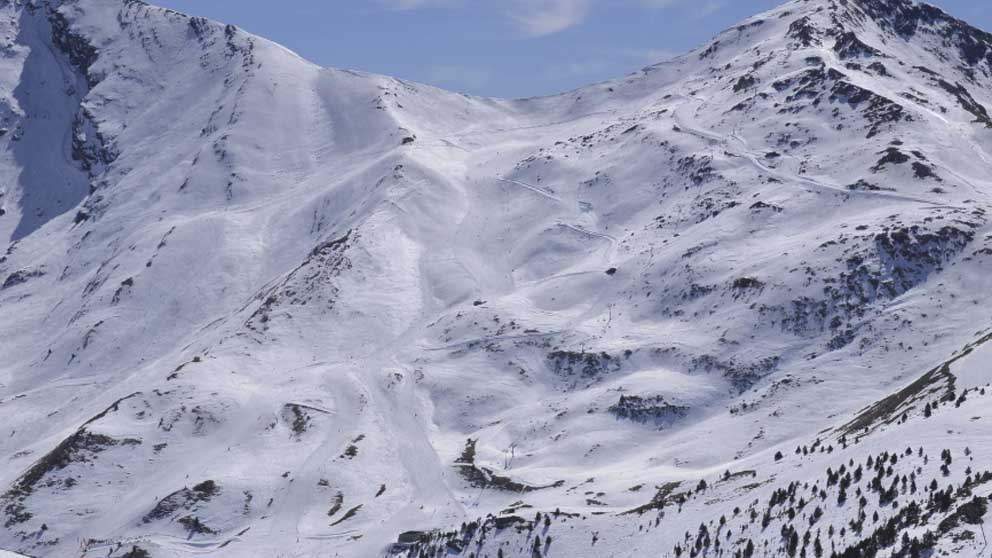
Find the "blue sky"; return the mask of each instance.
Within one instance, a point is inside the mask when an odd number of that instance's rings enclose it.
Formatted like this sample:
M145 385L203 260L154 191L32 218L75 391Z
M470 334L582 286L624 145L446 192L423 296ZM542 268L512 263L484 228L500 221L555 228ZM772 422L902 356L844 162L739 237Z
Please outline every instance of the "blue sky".
M283 0L151 0L160 5L230 23L280 43L321 65L387 74L471 94L505 97L523 97L550 94L621 76L694 47L742 19L778 5L785 0ZM933 2L956 16L987 30L992 30L992 3L988 0L938 0Z

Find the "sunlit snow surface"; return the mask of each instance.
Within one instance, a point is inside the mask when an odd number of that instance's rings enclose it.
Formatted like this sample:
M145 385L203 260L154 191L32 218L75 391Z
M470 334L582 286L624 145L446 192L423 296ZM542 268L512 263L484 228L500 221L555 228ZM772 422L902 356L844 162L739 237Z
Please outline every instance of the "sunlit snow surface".
M685 555L731 556L753 542L757 555L788 556L791 524L810 557L818 536L828 556L863 541L916 500L925 510L882 554L899 552L903 533L958 556L978 555L985 540L962 506L989 495L987 366L991 248L988 215L992 153L992 38L932 10L896 0L798 1L745 22L691 53L619 80L548 98L513 101L472 98L382 76L318 68L278 46L236 29L127 0L44 0L0 6L0 116L4 133L0 141L0 460L0 546L38 557L321 556L452 555L618 557ZM896 505L872 486L874 460L885 451L881 488L915 473L918 490L897 483ZM828 471L866 469L841 505ZM936 506L932 481L955 488L947 506ZM792 483L791 503L768 504ZM954 456L946 475L940 470L944 448Z

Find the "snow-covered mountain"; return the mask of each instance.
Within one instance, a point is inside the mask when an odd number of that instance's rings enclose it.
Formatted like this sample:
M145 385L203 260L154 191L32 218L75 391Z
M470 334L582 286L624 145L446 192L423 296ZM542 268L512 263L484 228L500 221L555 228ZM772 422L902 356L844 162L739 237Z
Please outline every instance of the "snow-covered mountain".
M985 546L987 498L992 492L989 404L992 270L992 35L910 0L798 0L744 22L693 52L619 80L552 97L512 101L468 97L386 77L317 67L283 48L237 29L130 0L13 0L0 4L0 461L0 548L38 557L418 557L877 556L977 555Z

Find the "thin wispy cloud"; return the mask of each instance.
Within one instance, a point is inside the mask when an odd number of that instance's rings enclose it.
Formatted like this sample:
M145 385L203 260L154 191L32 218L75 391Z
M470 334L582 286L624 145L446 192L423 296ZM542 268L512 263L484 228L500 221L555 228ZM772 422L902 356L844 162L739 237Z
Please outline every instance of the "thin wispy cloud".
M702 19L714 14L726 6L724 0L711 0L699 4L695 7L691 14L694 19Z
M684 0L503 0L499 2L490 2L482 0L375 0L379 4L392 10L409 10L455 6L471 6L481 9L496 6L499 12L515 25L524 36L535 38L552 35L580 25L586 21L595 8L608 9L610 4L627 3L638 4L648 11L662 11L675 8L685 9L691 18L700 19L712 14L725 5L725 0L708 0L704 1Z
M512 2L506 13L521 29L527 35L533 37L540 37L557 33L578 25L586 19L590 6L591 0L520 0Z

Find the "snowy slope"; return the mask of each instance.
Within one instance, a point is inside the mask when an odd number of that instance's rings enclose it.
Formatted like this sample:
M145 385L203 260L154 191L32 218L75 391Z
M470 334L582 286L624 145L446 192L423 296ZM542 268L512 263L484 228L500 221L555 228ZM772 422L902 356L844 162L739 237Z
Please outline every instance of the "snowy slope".
M992 37L932 8L900 0L800 0L748 20L689 54L616 81L546 98L510 101L468 97L386 77L319 68L283 48L230 27L128 0L40 0L2 5L0 181L0 423L1 547L33 556L489 556L745 555L814 555L817 539L827 556L860 544L883 548L881 556L912 556L911 546L977 556L989 482L986 420L991 245Z

